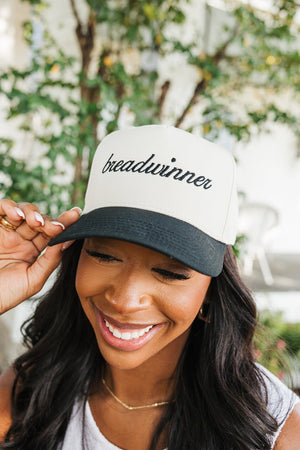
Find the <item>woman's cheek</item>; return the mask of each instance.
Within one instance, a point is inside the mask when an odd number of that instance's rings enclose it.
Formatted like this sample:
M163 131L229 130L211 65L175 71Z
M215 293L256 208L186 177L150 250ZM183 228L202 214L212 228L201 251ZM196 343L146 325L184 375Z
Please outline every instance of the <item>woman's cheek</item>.
M85 256L81 256L78 264L75 282L75 287L78 294L80 298L88 297L89 295L93 295L93 291L97 290L97 286L99 278L99 274L97 270L96 265L91 263Z
M165 315L171 318L172 322L186 325L186 327L189 327L197 316L202 305L204 301L204 295L199 295L199 291L189 290L189 292L181 293L181 296L177 291L177 294L170 297L165 301L164 310Z

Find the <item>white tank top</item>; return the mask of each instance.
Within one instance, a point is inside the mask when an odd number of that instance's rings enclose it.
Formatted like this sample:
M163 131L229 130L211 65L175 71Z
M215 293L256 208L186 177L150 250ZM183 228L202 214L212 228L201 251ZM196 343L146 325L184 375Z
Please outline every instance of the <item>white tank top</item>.
M88 402L86 402L85 413L85 418L84 437L83 434L83 402L76 402L70 419L63 443L58 450L123 450L107 440L98 427L92 415ZM300 398L290 390L276 377L260 365L261 371L269 376L265 378L268 395L268 410L271 415L275 417L280 425L277 431L272 437L272 448L289 414L296 404L300 402Z

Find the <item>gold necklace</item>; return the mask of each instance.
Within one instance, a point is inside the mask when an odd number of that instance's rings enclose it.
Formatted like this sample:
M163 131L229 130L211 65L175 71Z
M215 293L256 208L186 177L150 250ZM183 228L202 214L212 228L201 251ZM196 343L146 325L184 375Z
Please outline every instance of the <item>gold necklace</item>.
M169 401L157 402L151 404L145 405L135 406L131 406L125 403L117 397L109 387L106 382L104 378L102 376L102 382L104 386L105 386L107 390L115 400L125 408L128 410L137 410L147 408L152 408L161 406L166 405L170 403Z

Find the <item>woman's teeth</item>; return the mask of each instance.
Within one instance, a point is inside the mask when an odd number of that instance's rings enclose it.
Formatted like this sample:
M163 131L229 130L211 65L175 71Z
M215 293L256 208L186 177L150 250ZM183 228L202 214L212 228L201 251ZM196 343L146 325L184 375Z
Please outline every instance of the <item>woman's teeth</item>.
M129 331L124 332L120 332L120 330L116 328L115 328L106 320L105 319L105 324L106 326L109 330L115 337L124 340L128 340L137 339L142 336L149 331L152 327L153 329L153 325L140 330L136 330L132 332L127 332Z

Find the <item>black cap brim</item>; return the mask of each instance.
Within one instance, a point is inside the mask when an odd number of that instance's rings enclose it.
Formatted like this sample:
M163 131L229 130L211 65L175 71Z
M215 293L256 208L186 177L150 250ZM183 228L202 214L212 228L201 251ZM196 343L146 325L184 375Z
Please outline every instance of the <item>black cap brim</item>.
M162 253L177 260L200 273L214 277L219 275L222 270L225 248L225 244L216 240L192 225L188 223L166 215L151 211L136 208L124 207L106 207L94 210L81 216L79 220L49 242L51 246L67 241L95 237L108 237L127 241L147 247Z

